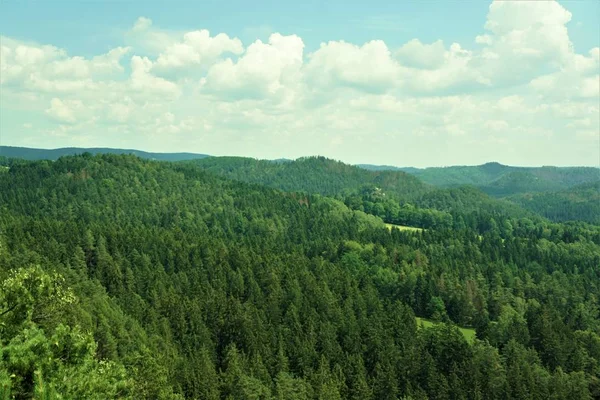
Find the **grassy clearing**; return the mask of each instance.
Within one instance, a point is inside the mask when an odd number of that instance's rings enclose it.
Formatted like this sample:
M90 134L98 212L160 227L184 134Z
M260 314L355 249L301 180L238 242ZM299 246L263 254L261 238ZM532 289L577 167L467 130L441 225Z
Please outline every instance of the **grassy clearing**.
M467 342L471 343L475 340L476 334L476 333L475 329L469 328L459 327L459 329L467 341ZM416 317L417 324L420 328L421 324L422 324L424 328L429 328L435 325L437 322L432 321L424 318Z
M421 228L405 226L393 224L385 223L386 227L390 230L392 230L393 227L400 229L398 230L417 231L419 232L424 230Z

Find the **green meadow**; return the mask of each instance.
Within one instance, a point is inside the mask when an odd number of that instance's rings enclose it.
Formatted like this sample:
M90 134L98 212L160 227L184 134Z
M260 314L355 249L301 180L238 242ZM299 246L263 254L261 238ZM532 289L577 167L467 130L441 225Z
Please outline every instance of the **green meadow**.
M396 228L400 229L398 230L415 231L423 231L423 229L421 228L407 226L399 225L394 224L386 223L386 227L390 230L395 227Z

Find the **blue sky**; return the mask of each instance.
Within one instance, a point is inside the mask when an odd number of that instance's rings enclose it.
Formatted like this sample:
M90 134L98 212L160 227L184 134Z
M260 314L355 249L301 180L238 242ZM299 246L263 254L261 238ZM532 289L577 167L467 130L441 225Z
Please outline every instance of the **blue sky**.
M120 35L131 27L132 22L142 15L152 19L157 25L174 29L193 30L199 27L239 37L250 43L258 37L265 40L269 33L301 34L309 50L316 49L322 41L337 40L361 43L374 39L383 39L392 46L398 46L415 37L426 43L441 39L450 42L467 43L481 32L489 6L486 0L455 1L381 1L375 2L353 1L314 1L297 2L263 1L168 1L113 0L103 1L79 0L53 2L1 0L0 24L4 35L41 42L47 41L77 54L94 54L98 49L103 50L118 46L121 41ZM561 1L573 15L570 35L576 49L582 52L599 45L600 2L592 0Z
M0 143L36 147L87 146L131 147L157 151L193 151L220 155L231 154L273 158L320 154L350 162L421 166L482 163L491 160L520 165L596 165L600 164L598 61L600 34L600 1L529 2L443 1L376 2L318 1L297 2L193 1L73 1L39 2L0 0L0 30L3 51L0 102Z

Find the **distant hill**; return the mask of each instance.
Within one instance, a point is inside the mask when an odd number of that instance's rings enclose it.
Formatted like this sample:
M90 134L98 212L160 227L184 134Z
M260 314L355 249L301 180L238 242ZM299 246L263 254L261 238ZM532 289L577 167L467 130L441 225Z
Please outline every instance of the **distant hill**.
M541 193L528 193L511 196L506 198L526 209L530 210L551 220L560 222L580 220L595 224L600 224L600 182L593 182L580 185L562 191Z
M402 196L420 194L434 189L413 176L400 171L371 171L323 157L304 157L299 159L274 162L273 161L239 157L212 157L194 161L195 164L209 171L232 179L269 186L286 191L302 191L329 196L353 193L367 186L379 187L391 195Z
M496 162L491 162L477 166L465 166L435 167L422 169L414 168L402 168L383 166L359 165L363 168L371 170L400 170L418 177L424 182L441 187L451 187L465 185L473 185L493 196L502 197L520 193L533 192L549 192L561 190L587 183L600 182L600 169L591 167L554 167L550 166L536 167L517 167L504 165Z
M21 147L5 146L0 146L0 156L7 158L17 158L29 160L56 160L63 156L73 155L88 152L92 154L132 154L144 159L148 159L162 161L179 161L205 158L210 156L204 154L190 153L154 153L131 149L97 148L79 148L73 147L53 149L41 149Z
M212 157L190 162L210 172L232 179L267 186L286 191L300 191L343 199L354 207L382 217L389 222L392 218L385 218L385 214L397 214L392 203L401 204L410 204L418 208L439 210L444 212L501 214L517 217L531 216L535 214L511 202L491 197L474 186L465 186L449 188L438 188L423 182L412 174L396 170L371 170L322 157L305 157L282 163L238 157ZM383 208L379 209L374 203L381 203Z
M489 184L480 186L483 191L493 196L502 197L518 193L539 192L543 192L560 190L569 186L567 183L556 180L551 180L542 178L532 171L516 170L501 175Z
M356 166L367 170L374 171L400 171L414 174L418 173L421 169L413 167L399 167L387 165L360 164L356 164Z

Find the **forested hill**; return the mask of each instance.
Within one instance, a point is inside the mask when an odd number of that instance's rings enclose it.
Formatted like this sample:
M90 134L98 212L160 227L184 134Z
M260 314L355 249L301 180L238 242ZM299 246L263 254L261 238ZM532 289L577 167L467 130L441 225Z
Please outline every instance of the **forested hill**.
M211 172L236 180L255 183L277 188L286 191L301 191L328 196L333 196L357 192L366 187L383 189L388 194L402 197L409 196L413 197L433 189L416 178L403 172L389 171L368 171L361 168L323 157L304 157L293 161L281 162L275 162L239 157L213 157L205 159L194 161L193 164Z
M552 191L562 190L585 183L600 182L600 169L589 167L515 167L492 162L478 166L459 166L427 168L423 169L409 168L394 169L404 171L418 177L425 182L437 186L445 187L463 185L473 185L494 196L505 196L518 193ZM362 166L369 169L381 169L386 167L368 166Z
M535 213L527 211L515 204L492 198L474 187L445 188L441 189L423 183L417 178L401 171L371 171L322 157L308 157L283 163L275 163L268 161L237 157L213 157L190 162L191 164L225 177L245 182L257 183L287 191L299 191L336 197L352 208L376 215L391 223L427 228L432 227L451 227L453 218L459 217L472 226L477 226L482 220L488 221L491 216L500 215L516 217L534 217Z
M509 197L509 200L525 208L554 221L569 221L580 220L595 224L600 225L600 182L594 182L576 186L569 189L555 192L533 193L520 194Z
M164 161L176 161L198 159L208 157L207 155L194 153L154 153L137 150L129 149L101 148L77 148L73 147L53 149L41 149L21 147L5 146L0 146L0 157L7 159L13 158L29 160L56 160L60 157L64 156L80 154L87 152L93 154L132 154L141 158Z
M339 201L318 195L284 192L262 186L225 179L189 163L167 163L142 160L133 156L86 154L49 161L15 163L0 173L0 398L33 399L286 399L295 400L378 399L591 399L600 397L600 228L583 224L559 224L511 216L478 214L475 228L456 218L450 226L417 231L388 230L380 219L349 208ZM468 340L458 326L476 330L476 338ZM418 325L414 315L427 319L427 324Z

